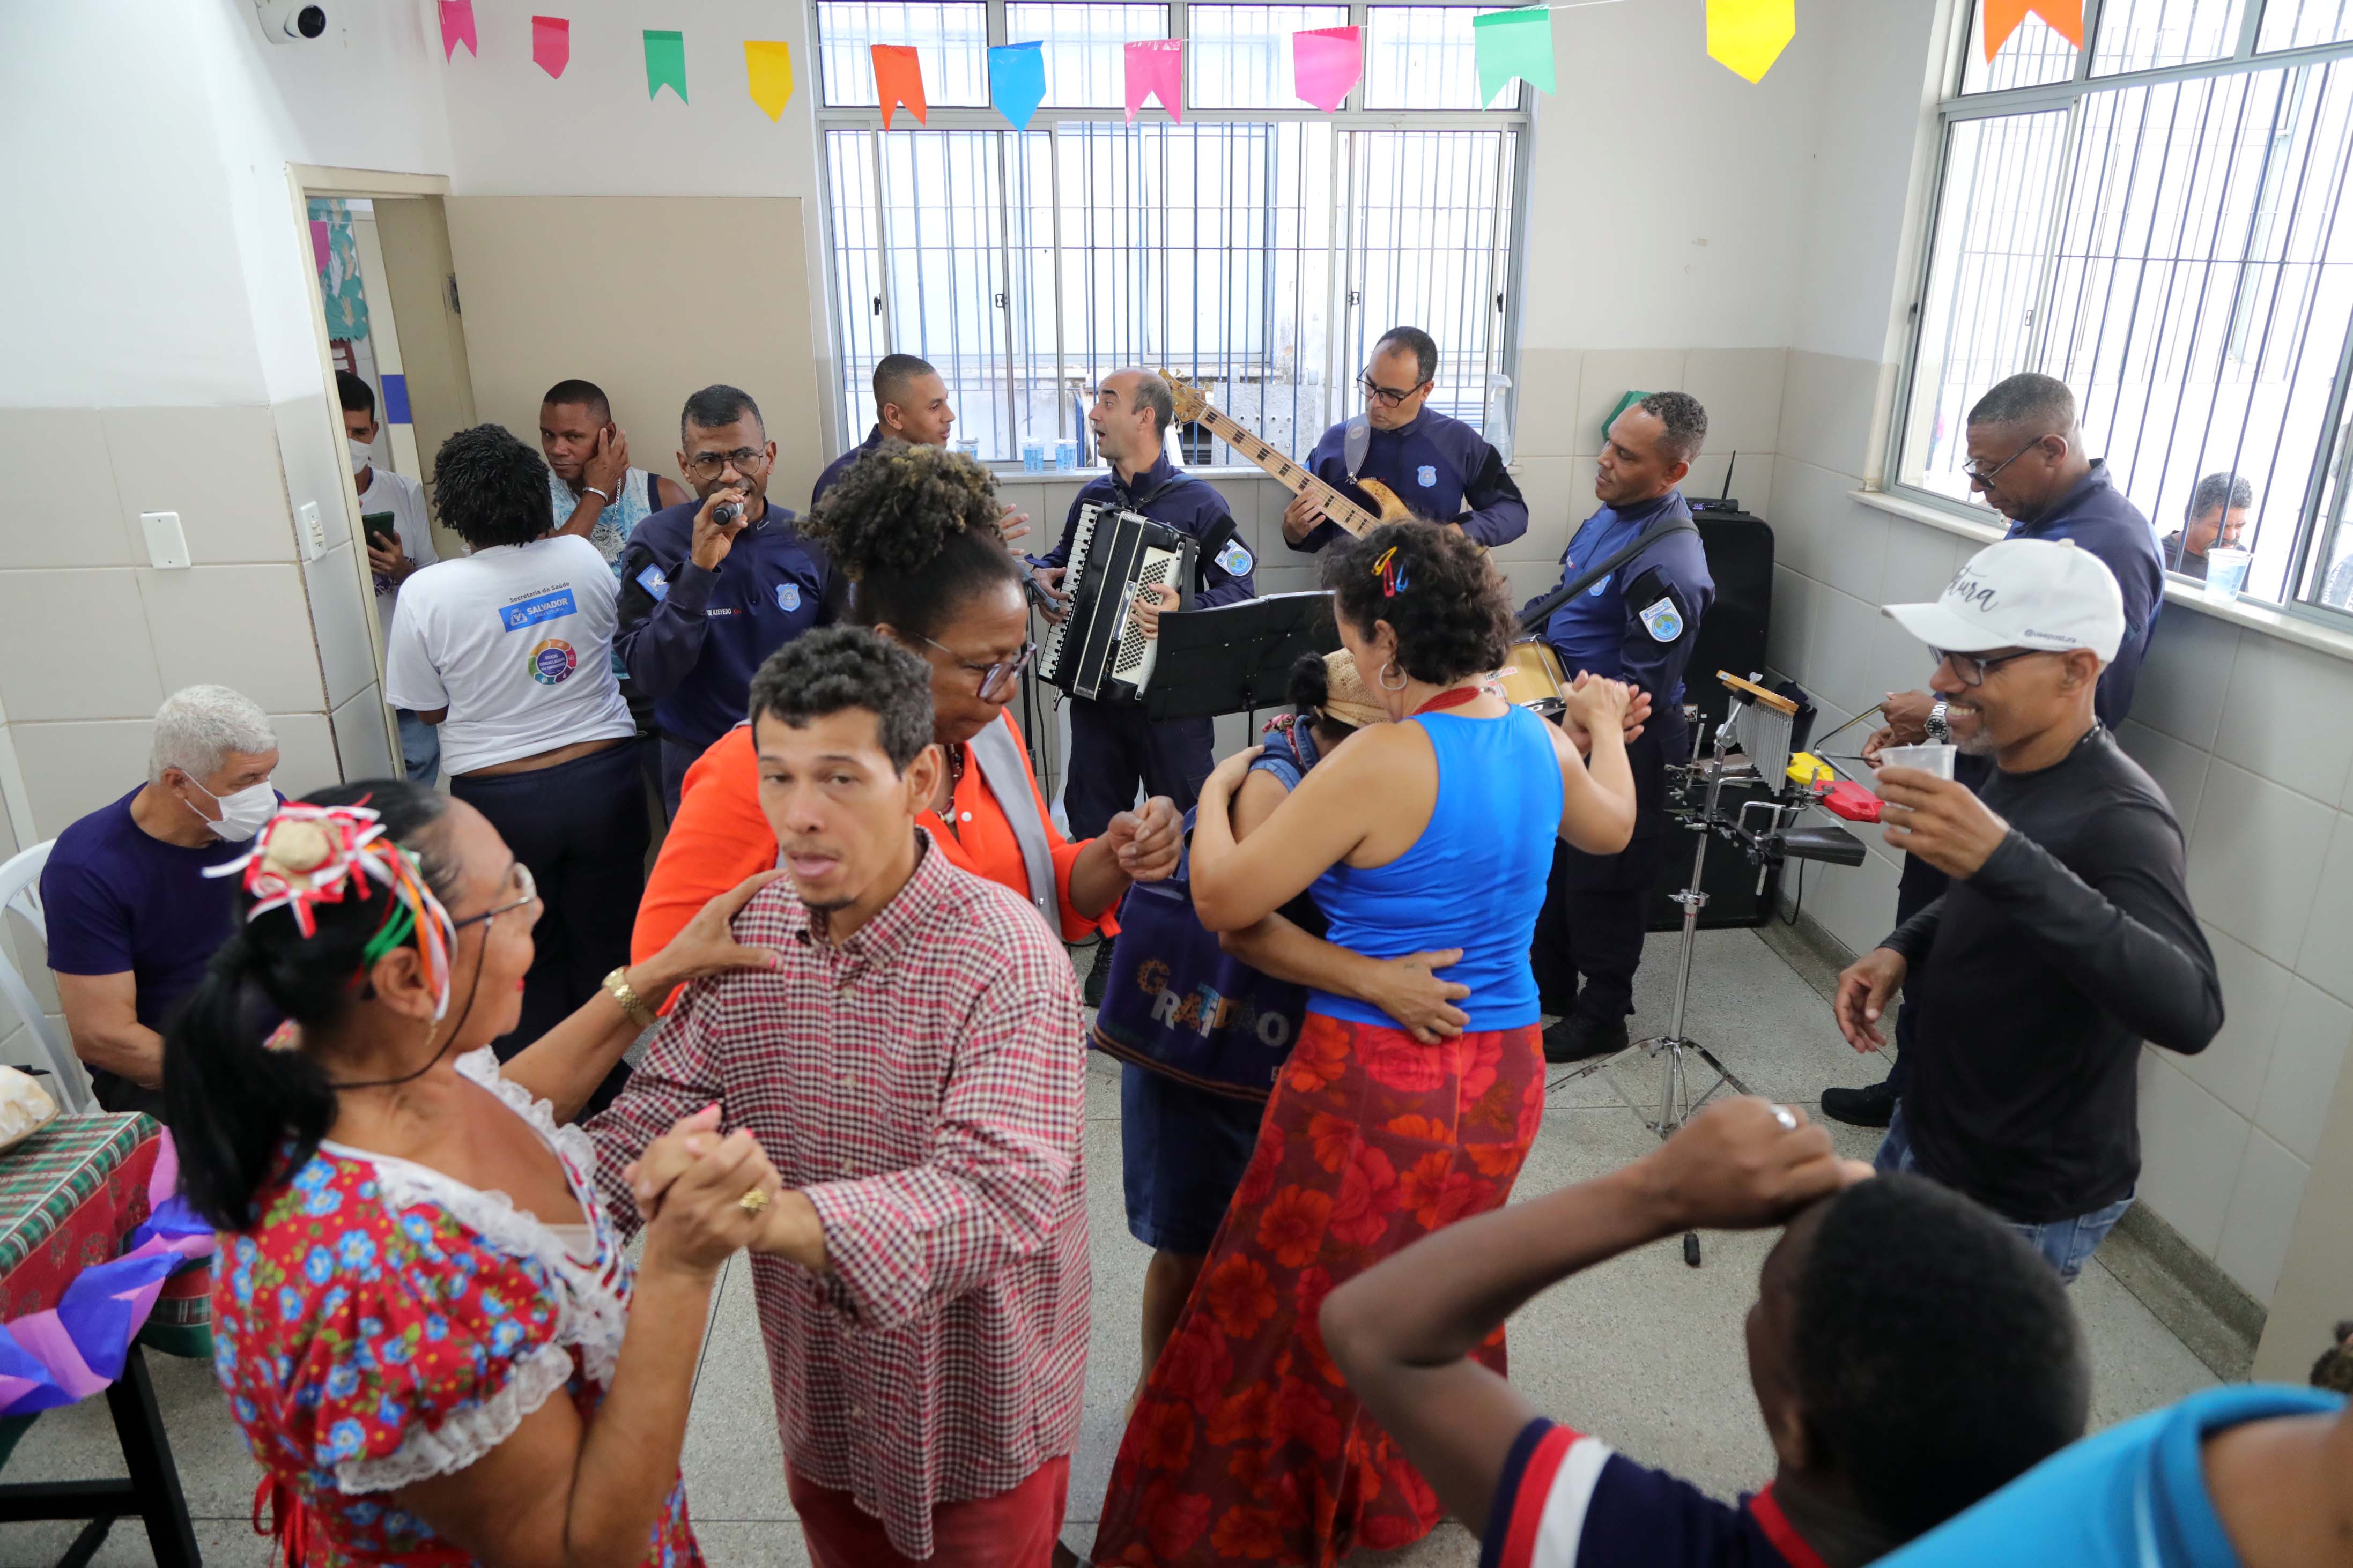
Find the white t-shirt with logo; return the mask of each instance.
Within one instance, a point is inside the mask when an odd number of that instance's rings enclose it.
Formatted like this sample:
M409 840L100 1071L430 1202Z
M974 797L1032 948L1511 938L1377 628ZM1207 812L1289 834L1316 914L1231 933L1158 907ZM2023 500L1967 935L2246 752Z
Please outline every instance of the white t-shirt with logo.
M436 564L439 559L431 535L422 488L417 479L371 464L369 489L359 496L359 509L364 518L370 513L392 512L403 552L419 569ZM382 629L388 639L400 587L380 574L374 574L375 600Z
M520 545L492 547L422 570L404 584L387 643L386 700L395 708L417 711L449 710L440 730L443 769L453 775L588 741L631 736L636 729L610 665L618 594L609 569L592 542L575 536L554 536Z

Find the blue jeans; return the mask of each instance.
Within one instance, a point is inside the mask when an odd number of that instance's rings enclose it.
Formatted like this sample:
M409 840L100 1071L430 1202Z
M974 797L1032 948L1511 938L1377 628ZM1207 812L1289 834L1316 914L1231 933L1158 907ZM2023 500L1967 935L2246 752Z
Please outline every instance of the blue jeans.
M402 759L409 780L429 788L436 783L439 773L440 749L438 727L426 723L412 711L396 709Z
M2063 1285L2072 1285L2093 1253L2134 1202L2133 1192L2097 1210L2068 1218L2036 1225L2003 1219L2005 1223L2028 1241L2057 1271ZM1905 1171L1923 1174L1914 1155L1903 1108L1899 1100L1873 1163L1879 1172Z

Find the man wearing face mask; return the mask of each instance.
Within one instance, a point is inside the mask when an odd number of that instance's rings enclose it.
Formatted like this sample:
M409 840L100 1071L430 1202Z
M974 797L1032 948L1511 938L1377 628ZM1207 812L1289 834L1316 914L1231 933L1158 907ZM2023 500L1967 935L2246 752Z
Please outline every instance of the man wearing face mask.
M417 571L438 563L421 485L415 478L391 471L373 462L373 447L381 431L374 390L358 375L338 369L337 381L352 468L357 491L380 627L387 638L401 585ZM407 710L396 710L403 761L408 778L429 785L438 777L440 751L438 731Z
M89 1069L99 1103L110 1111L162 1115L162 1028L233 929L230 883L206 876L207 868L239 858L281 800L269 781L279 759L278 742L259 705L227 687L195 685L169 697L155 714L148 783L68 826L56 841L40 879L49 958L72 1047Z

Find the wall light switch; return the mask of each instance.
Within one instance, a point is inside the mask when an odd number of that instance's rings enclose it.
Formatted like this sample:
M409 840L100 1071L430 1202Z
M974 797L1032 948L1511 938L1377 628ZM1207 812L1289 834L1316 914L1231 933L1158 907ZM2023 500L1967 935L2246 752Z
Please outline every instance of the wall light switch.
M297 508L298 529L306 560L317 560L325 552L326 538L318 504L314 501L305 501Z
M192 563L179 514L174 511L141 513L141 518L151 566L159 569L186 569Z

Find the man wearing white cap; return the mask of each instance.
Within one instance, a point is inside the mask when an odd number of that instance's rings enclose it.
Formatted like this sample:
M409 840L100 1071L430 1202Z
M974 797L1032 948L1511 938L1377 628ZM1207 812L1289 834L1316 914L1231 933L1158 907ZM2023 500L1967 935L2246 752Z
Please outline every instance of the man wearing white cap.
M2105 564L2072 542L2016 539L1988 546L1963 566L1936 602L1886 607L1939 658L1931 687L1946 702L1955 744L1995 764L1979 792L1921 768L1884 767L1879 775L1889 846L1926 860L1952 879L1946 892L1841 973L1833 1008L1842 1035L1860 1050L1885 1044L1877 1024L1909 972L1923 960L1911 1081L1876 1159L1882 1169L1915 1169L1973 1197L2016 1226L2069 1282L2130 1204L2137 1176L2137 1064L2141 1040L2189 1055L2208 1046L2223 1021L2216 966L2187 899L2182 834L2160 789L2120 748L2094 711L2100 674L2126 634L2122 594Z

